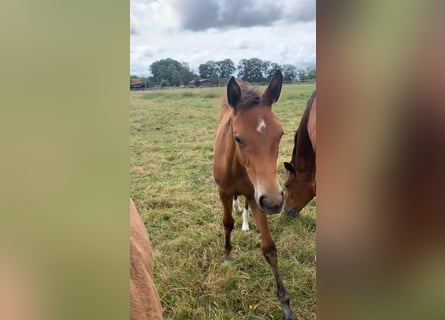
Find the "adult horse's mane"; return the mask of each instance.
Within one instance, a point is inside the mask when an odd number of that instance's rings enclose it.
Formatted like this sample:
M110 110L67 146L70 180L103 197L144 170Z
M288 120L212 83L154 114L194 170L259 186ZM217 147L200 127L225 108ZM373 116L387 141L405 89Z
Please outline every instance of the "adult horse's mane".
M309 136L307 125L308 125L309 117L313 102L317 93L314 91L312 95L308 101L298 129L296 131L294 139L294 147L292 152L292 156L291 163L295 164L296 162L297 152L299 156L304 157L314 155L314 151Z

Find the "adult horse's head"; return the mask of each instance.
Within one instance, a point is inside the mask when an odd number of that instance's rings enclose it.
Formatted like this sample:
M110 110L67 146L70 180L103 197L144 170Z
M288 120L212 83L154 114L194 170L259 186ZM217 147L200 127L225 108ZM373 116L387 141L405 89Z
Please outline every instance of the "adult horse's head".
M231 124L233 142L236 146L235 153L240 164L245 170L254 189L255 200L261 210L267 213L279 213L282 208L284 197L283 192L279 184L277 174L277 162L280 140L283 133L283 128L272 111L272 104L278 101L281 92L283 77L281 72L277 71L263 94L259 96L257 92L248 87L243 83L237 83L233 77L229 81L227 87L227 101L232 109Z

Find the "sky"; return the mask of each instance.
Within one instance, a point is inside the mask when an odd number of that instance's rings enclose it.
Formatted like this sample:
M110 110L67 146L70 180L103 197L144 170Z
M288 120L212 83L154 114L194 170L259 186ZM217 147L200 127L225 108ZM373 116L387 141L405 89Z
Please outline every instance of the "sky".
M237 65L241 59L257 58L281 64L291 64L303 69L316 64L316 0L162 0L130 0L130 75L149 76L149 64L162 59L169 58L188 63L194 72L198 73L199 65L210 60L217 61L229 58Z

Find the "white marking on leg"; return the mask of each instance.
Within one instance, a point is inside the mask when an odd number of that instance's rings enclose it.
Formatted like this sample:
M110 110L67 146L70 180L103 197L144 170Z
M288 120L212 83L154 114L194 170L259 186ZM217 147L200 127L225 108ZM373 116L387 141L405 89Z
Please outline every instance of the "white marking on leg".
M238 196L236 199L234 196L233 200L233 204L232 204L234 212L237 214L241 213L242 210L241 209L239 205L239 203Z
M242 216L243 222L242 227L242 231L249 231L249 226L248 219L249 215L248 214L248 210L246 209L244 209Z
M265 125L264 119L260 119L258 123L258 125L256 130L261 133L262 131L262 129L266 128L266 123Z

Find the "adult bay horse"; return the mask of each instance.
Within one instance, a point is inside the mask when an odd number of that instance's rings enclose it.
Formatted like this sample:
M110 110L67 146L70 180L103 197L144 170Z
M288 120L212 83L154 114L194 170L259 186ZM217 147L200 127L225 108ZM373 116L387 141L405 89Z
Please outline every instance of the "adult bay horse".
M225 234L225 247L224 260L228 261L232 247L230 239L234 224L232 213L233 198L240 195L244 196L253 213L254 220L261 233L261 247L263 255L269 264L275 277L277 288L277 294L281 303L283 312L283 319L291 320L296 319L289 305L289 296L282 282L278 269L276 246L269 231L266 214L279 213L282 208L284 196L277 177L277 162L280 140L283 134L283 128L272 111L272 104L278 101L281 91L283 79L282 73L278 71L271 80L265 92L261 95L251 86L243 82L236 82L234 76L230 78L227 87L227 97L223 101L214 147L213 175L218 187L219 194L224 210L223 222Z
M286 214L293 216L298 216L300 212L316 195L316 186L315 179L316 165L315 161L316 147L316 94L315 90L308 102L300 123L295 135L291 162L283 162L286 170L285 183L286 190L285 197L284 210Z

